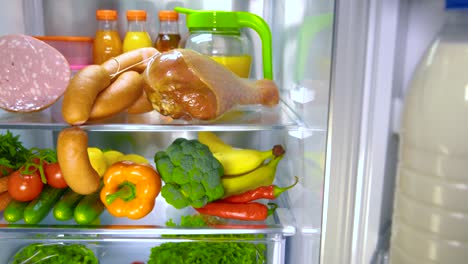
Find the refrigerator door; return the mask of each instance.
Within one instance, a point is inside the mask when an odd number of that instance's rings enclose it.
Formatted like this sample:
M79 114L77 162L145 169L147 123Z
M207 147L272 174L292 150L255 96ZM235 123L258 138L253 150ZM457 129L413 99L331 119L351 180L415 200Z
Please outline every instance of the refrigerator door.
M396 168L398 156L398 136L403 102L409 82L417 64L441 27L444 17L444 1L431 0L423 1L337 1L336 11L329 121L325 183L324 211L322 228L321 263L387 263L388 259L387 251L389 246Z

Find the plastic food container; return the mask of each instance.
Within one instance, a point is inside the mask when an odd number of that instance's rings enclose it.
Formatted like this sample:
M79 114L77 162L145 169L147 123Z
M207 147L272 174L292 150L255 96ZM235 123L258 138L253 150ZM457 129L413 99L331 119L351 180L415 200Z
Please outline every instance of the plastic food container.
M92 64L92 56L93 38L89 37L75 36L36 36L34 37L45 42L55 48L63 54L68 61L72 70L78 70L82 68L87 65Z

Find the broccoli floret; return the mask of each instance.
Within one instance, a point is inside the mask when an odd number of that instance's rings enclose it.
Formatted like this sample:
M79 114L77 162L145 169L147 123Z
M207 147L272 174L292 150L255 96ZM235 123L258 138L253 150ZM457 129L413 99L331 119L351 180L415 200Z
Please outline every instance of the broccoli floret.
M182 138L178 138L164 151L160 151L156 153L154 158L157 169L161 177L165 184L161 190L161 194L167 202L176 208L180 209L190 205L196 208L202 207L212 201L222 198L224 195L224 189L221 180L224 170L221 164L213 155L207 146L201 143L197 140L189 140Z

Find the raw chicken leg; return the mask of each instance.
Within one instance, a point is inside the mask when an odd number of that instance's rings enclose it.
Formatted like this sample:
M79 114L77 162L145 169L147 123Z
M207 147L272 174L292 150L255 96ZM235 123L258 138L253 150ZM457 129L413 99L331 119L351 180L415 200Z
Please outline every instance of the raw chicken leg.
M260 104L267 106L276 106L279 101L279 92L275 83L270 80L260 80L256 81L240 78L222 65L216 62L209 57L188 49L175 49L160 54L151 61L143 75L148 85L146 92L154 108L163 115L177 119L182 118L188 120L192 119L211 120L216 118L237 105Z

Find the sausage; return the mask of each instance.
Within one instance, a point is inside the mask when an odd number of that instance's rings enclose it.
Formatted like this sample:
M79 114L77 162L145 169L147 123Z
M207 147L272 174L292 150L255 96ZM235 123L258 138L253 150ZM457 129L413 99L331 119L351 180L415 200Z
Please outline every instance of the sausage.
M142 93L138 99L126 110L130 114L140 114L149 112L154 110L154 109L151 103L146 94L145 89L146 89L145 87ZM147 86L146 82L143 82L143 87Z
M157 49L150 47L144 47L146 48L141 48L129 51L122 54L114 58L108 60L101 64L105 69L109 75L115 75L118 71L126 69L134 64L135 66L127 70L131 70L136 71L140 73L144 71L146 67L148 61L141 63L143 61L153 56L154 55L160 53Z
M119 76L112 84L98 95L95 101L90 114L90 120L95 120L109 117L126 109L130 106L140 97L143 92L143 79L140 74L134 71L126 71Z
M69 127L61 131L58 136L57 143L57 156L63 176L69 187L78 194L87 195L97 191L100 184L100 178L97 172L93 168L90 162L87 150L88 144L88 136L86 132L79 127Z
M62 116L66 122L72 125L79 125L85 123L89 117L95 100L99 93L107 87L108 87L111 81L111 78L107 71L101 65L90 65L77 72L71 80L64 94L62 109Z
M48 107L54 103L61 97L65 90L70 79L70 67L65 57L58 51L44 42L29 36L23 35L6 35L0 37L0 79L0 108L13 112L32 112L39 111Z

